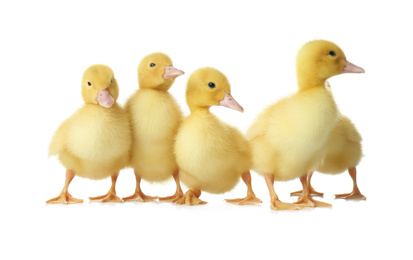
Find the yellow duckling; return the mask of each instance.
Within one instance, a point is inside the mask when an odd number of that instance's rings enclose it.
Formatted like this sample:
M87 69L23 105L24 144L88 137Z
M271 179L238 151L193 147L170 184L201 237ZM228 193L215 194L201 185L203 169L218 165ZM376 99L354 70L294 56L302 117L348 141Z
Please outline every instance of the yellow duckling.
M176 183L176 193L172 196L159 199L166 201L173 201L182 197L183 193L180 186L178 166L173 151L174 140L179 126L182 120L182 112L178 104L172 95L168 91L174 82L175 78L185 73L173 67L171 59L166 55L162 53L153 53L143 58L138 68L139 89L130 98L127 102L126 106L131 122L133 141L130 164L134 171L136 179L136 188L135 193L131 196L122 199L125 201L139 201L144 202L156 199L156 197L147 196L142 191L140 187L141 178L151 182L159 182L164 181L173 176Z
M312 199L308 191L306 174L318 167L325 155L325 145L338 118L338 110L330 90L325 87L325 83L328 78L343 73L360 73L365 71L361 68L356 66L347 61L343 51L334 43L322 40L316 40L305 44L297 53L296 67L298 90L295 94L284 98L265 109L256 119L249 129L247 134L251 142L253 154L253 169L258 173L265 176L271 199L271 208L276 209L298 209L302 206L331 206L330 204L319 202ZM274 180L279 181L287 181L300 177L304 192L296 203L302 205L294 205L280 202L274 190L273 185Z
M180 171L181 181L190 188L183 198L175 203L180 204L194 205L207 203L199 199L202 191L213 193L223 193L232 189L239 181L241 175L248 188L248 194L246 198L226 201L233 203L242 204L262 203L255 196L251 187L251 178L249 170L252 163L250 147L245 137L235 128L221 121L209 111L210 106L218 105L228 107L243 112L243 108L239 105L231 95L230 85L224 74L214 68L206 67L194 71L188 80L186 94L186 100L191 112L189 116L185 118L177 134L175 146L175 152Z
M366 198L360 191L357 185L356 176L356 167L360 161L362 156L362 149L361 144L362 138L354 125L349 118L341 114L340 113L337 122L336 122L328 139L325 147L326 151L325 157L322 163L316 169L316 171L327 174L339 174L347 169L353 181L353 192L346 194L336 194L336 198L365 200ZM307 178L308 186L310 194L314 196L323 196L323 193L316 192L310 183L313 173L314 172L309 172ZM292 192L291 195L301 195L302 191Z
M112 69L105 65L92 65L84 72L82 80L82 96L85 104L70 117L64 121L56 131L49 148L49 156L57 154L59 159L66 169L66 179L64 187L60 195L45 203L59 203L63 204L80 203L84 201L72 197L68 191L68 187L75 175L96 180L112 176L112 186L106 195L89 199L104 202L121 202L120 198L116 196L115 185L120 170L128 165L131 142L130 126L126 112L116 103L119 93L119 88Z

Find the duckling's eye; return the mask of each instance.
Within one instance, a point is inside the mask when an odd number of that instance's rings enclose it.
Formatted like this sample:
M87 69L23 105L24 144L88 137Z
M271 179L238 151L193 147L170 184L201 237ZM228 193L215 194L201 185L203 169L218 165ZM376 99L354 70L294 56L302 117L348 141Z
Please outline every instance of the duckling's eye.
M111 79L111 83L113 83L113 79Z
M150 66L151 67L157 66L156 65L155 63L151 63Z
M334 57L335 55L336 57L336 53L334 51L330 51L329 54L329 55Z
M93 85L89 82L87 82L89 87L90 86Z
M211 82L208 83L209 88L213 89L214 88L216 87L215 83Z

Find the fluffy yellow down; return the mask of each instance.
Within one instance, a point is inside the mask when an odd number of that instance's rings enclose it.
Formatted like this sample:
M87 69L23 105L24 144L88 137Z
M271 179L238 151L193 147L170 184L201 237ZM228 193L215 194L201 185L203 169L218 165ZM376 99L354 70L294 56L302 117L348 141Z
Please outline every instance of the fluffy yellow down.
M298 86L298 91L294 94L280 100L262 111L248 130L247 135L251 141L253 156L253 169L260 174L273 174L276 181L285 181L300 177L319 166L326 153L326 143L338 117L337 107L330 91L325 87L325 83L328 78L342 73L346 60L344 53L336 44L327 41L319 40L307 43L300 50L297 55L296 69Z
M154 53L145 57L141 62L138 68L139 84L139 89L130 98L126 103L126 107L130 119L133 138L130 165L143 179L152 182L166 181L178 168L173 151L174 139L182 119L182 112L178 104L175 99L167 90L172 86L174 79L164 79L162 75L165 73L165 66L172 66L172 61L168 56L162 53ZM151 67L152 62L155 66Z
M73 171L75 175L92 179L100 179L108 177L118 172L127 165L129 158L129 154L131 143L131 135L129 123L127 115L123 108L115 102L109 109L98 105L96 101L97 95L97 89L104 89L108 88L116 102L118 94L118 86L116 80L113 76L113 71L108 67L104 65L94 65L87 69L82 80L82 95L85 100L85 104L70 117L63 122L56 131L49 147L49 156L54 155L58 155L59 161L69 170ZM92 86L88 86L87 82L93 82Z
M187 102L191 110L191 114L185 118L176 137L175 152L180 171L180 177L182 182L191 189L197 189L212 193L222 193L231 190L238 182L242 174L249 170L251 166L250 147L245 137L235 128L221 121L209 111L209 107L213 105L218 105L218 102L224 98L225 93L230 94L230 86L228 81L224 74L215 69L206 67L196 71L189 77L187 88ZM212 89L208 86L208 82L214 82L216 87Z
M316 171L329 174L338 174L350 168L357 166L361 159L362 153L361 143L362 139L360 135L351 120L344 115L340 114L336 123L333 128L329 138L326 143L326 155L321 165L316 168Z

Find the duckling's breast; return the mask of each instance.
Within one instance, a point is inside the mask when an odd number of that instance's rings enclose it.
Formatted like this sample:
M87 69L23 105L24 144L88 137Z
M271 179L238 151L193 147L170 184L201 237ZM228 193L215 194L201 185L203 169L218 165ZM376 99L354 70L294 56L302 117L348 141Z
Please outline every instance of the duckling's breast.
M130 150L131 140L131 133L128 119L125 111L116 104L109 108L105 108L98 105L86 105L77 111L70 119L70 123L67 130L67 150L75 156L84 160L100 162L112 159L121 156L127 156Z
M181 181L188 186L192 188L196 188L213 193L220 193L225 192L233 188L239 180L241 174L248 170L251 165L249 146L244 138L235 129L220 121L213 114L205 114L203 115L192 115L186 118L179 131L176 139L175 152L177 160L181 173Z
M182 119L182 113L175 99L168 92L153 90L139 90L137 94L129 101L128 108L130 115L132 127L133 143L131 159L131 165L145 180L152 181L163 181L170 177L177 168L176 160L173 151L175 136Z

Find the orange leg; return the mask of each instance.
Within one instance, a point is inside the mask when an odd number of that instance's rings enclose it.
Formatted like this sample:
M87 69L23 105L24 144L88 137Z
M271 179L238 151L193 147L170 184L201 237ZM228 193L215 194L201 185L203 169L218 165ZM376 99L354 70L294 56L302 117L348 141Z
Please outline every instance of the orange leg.
M299 196L298 200L295 204L301 205L305 207L331 207L332 205L330 204L314 200L311 196L309 190L309 188L307 184L307 174L306 174L301 177L300 178L303 188L303 193Z
M349 174L351 177L353 181L353 190L351 193L345 194L336 194L335 197L336 199L340 198L345 199L362 200L366 200L366 197L362 194L361 193L358 188L356 178L356 169L355 167L353 168L348 169Z
M311 180L313 173L314 172L311 172L307 174L307 181L309 189L310 195L314 197L316 196L321 197L323 197L324 193L317 192L311 185ZM302 190L301 190L299 191L298 191L290 193L290 196L300 196L302 194Z
M262 203L262 201L256 197L252 189L251 180L251 176L250 171L248 171L241 175L244 182L247 186L247 195L245 198L235 199L226 199L227 202L239 205L244 205L248 204L253 205L253 204Z
M187 205L191 206L196 205L206 204L208 203L199 199L201 192L199 189L192 189L194 190L189 189L182 198L176 201L175 204L182 205Z
M158 198L145 195L141 190L140 186L141 178L135 170L136 186L135 193L132 195L128 197L123 198L123 201L130 201L147 202L152 201Z
M297 210L302 208L302 206L300 205L296 205L288 203L284 203L279 200L277 194L276 194L273 186L274 180L274 176L271 174L266 174L265 177L266 183L270 194L271 202L271 209L278 210Z
M115 173L115 174L111 176L111 178L112 184L110 189L107 194L101 196L95 197L90 197L88 198L92 201L101 202L117 202L119 203L123 201L116 195L116 191L115 189L116 183L119 173Z
M183 197L184 195L180 185L179 176L179 170L177 170L173 173L173 177L175 181L176 185L176 191L174 195L166 197L159 198L159 201L174 202L175 202Z
M46 201L47 204L69 204L82 203L83 201L84 200L74 198L69 194L68 189L69 184L70 184L74 177L75 176L73 172L69 170L67 170L66 173L66 178L64 187L59 196Z

